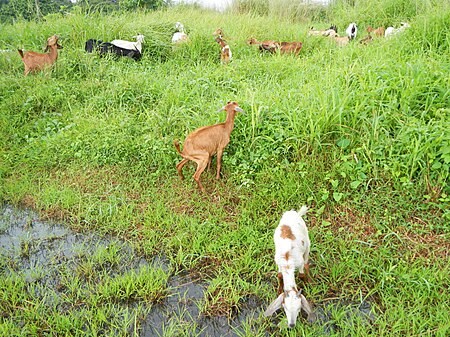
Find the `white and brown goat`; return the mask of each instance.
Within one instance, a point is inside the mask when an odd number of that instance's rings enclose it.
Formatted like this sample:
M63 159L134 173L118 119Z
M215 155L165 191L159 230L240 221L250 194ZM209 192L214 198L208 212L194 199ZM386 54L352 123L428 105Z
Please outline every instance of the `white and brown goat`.
M302 216L306 214L307 207L303 205L299 211L292 210L284 213L274 234L275 250L275 261L278 267L278 271L279 287L278 291L279 295L268 307L265 312L265 316L269 316L282 307L287 317L288 325L290 328L294 327L299 313L302 309L307 313L309 322L315 321L315 316L308 301L301 293L301 289L297 287L295 279L295 271L298 269L301 278L306 280L309 268L309 262L310 242L307 228Z

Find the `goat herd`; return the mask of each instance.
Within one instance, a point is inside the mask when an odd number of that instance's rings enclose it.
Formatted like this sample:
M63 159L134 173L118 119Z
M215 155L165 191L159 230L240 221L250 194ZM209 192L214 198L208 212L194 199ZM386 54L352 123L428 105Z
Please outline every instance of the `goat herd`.
M269 306L264 314L269 316L282 307L286 314L289 328L294 327L301 308L307 313L309 322L314 322L315 316L310 305L295 282L295 270L299 271L301 279L306 283L309 267L308 260L310 249L310 242L306 225L302 217L306 214L307 207L303 206L298 212L293 210L284 213L274 234L275 250L275 261L278 266L278 277L279 281L278 296ZM174 146L183 159L176 166L180 178L184 179L182 169L188 161L195 161L197 167L193 177L201 191L206 192L200 180L200 176L205 169L210 167L212 158L216 153L217 157L216 179L220 179L221 161L223 152L230 140L230 136L234 126L234 120L237 112L245 112L239 107L237 102L231 101L220 109L226 111L226 122L199 128L189 134L185 140L182 151L178 141L174 140ZM111 53L120 56L126 56L138 61L141 57L144 35L136 35L136 42L117 40L106 42L90 38L85 44L85 50L90 53L95 51L101 54ZM25 52L19 49L25 68L25 75L42 70L52 65L58 57L57 49L63 48L58 44L58 35L48 37L46 50L51 50L47 53ZM302 42L279 42L271 40L261 41L251 38L246 42L250 45L258 45L260 50L275 53L291 54L298 55L302 47ZM337 27L333 25L328 30L310 30L307 36L324 36L335 40L338 45L344 46L357 37L357 27L356 23L351 23L346 30L346 36L338 36ZM366 44L373 40L372 33L377 37L386 37L401 32L410 26L403 22L400 28L382 27L375 29L370 26L367 29L368 35L359 42ZM232 56L230 47L226 42L223 36L223 32L220 28L213 32L215 40L220 46L220 61L225 64L231 60ZM176 30L171 42L175 45L189 40L182 24L178 21L175 26Z
M85 44L85 48L86 52L91 53L95 51L102 55L109 54L128 57L138 61L142 55L142 45L144 41L144 35L138 34L135 42L120 40L114 40L110 42L106 42L94 39L89 39ZM46 49L49 53L25 52L18 50L24 64L25 69L24 71L25 75L43 70L44 68L51 67L56 61L58 57L57 49L63 48L58 43L58 35L48 37ZM297 56L302 48L302 42L281 42L273 40L258 41L254 38L250 38L246 43L250 45L258 45L260 50L272 53L293 54ZM325 30L314 30L312 27L308 32L308 36L322 36L330 38L336 41L339 46L344 46L356 38L358 28L356 23L352 23L347 27L345 36L339 36L337 27L333 25L329 28ZM373 39L372 32L375 37L387 37L401 32L410 27L408 23L402 22L400 28L389 27L385 29L384 27L379 27L375 29L370 26L367 27L368 35L359 41L361 44L369 44ZM232 58L232 53L229 45L224 38L222 29L218 28L213 34L220 47L220 57L221 63L226 64L230 62ZM181 22L175 24L175 32L172 37L172 44L175 45L189 41L188 37Z

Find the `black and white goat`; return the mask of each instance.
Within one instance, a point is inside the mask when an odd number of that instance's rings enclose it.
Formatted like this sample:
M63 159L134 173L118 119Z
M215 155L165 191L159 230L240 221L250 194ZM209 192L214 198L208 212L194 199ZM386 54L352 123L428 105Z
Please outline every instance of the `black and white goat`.
M301 308L307 313L309 322L315 321L315 316L308 301L301 293L301 289L298 288L295 281L295 269L299 270L301 278L306 279L309 267L308 261L310 249L310 242L307 228L302 216L306 214L307 207L303 205L299 211L292 210L284 213L274 234L275 250L275 261L278 266L278 271L279 287L278 291L279 295L268 307L265 312L265 316L269 316L282 307L286 314L289 328L294 327Z
M141 34L136 35L138 36L134 36L132 37L136 39L136 42L123 40L118 40L118 39L111 41L111 44L123 49L134 50L138 50L140 54L141 52L142 54L142 45L144 41L145 36Z
M89 39L85 44L85 49L87 53L92 53L96 51L101 55L111 54L119 56L123 56L131 58L135 60L139 60L142 55L137 49L127 49L119 47L111 43L93 39Z

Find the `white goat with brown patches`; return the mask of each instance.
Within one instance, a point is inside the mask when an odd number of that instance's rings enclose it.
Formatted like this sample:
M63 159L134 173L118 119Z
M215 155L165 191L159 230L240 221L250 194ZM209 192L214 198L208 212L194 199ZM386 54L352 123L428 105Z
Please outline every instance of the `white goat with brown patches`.
M47 52L50 48L50 52L46 53L39 53L31 51L25 52L19 49L18 51L21 57L24 64L24 74L27 75L31 72L31 73L35 73L44 69L52 66L56 61L58 57L57 49L63 49L58 43L58 35L53 35L47 39L47 45L45 51Z
M176 165L179 176L183 181L182 169L187 162L191 160L197 163L197 168L193 177L197 183L200 190L206 192L200 180L200 176L207 166L209 167L213 154L217 154L217 170L216 179L220 179L221 161L223 152L230 140L230 136L233 129L235 116L237 112L244 112L239 106L237 102L230 101L218 111L225 110L227 113L226 122L209 126L205 126L198 129L189 134L186 139L183 146L183 151L181 151L180 146L177 140L174 141L174 145L179 153L184 159Z
M289 328L294 327L301 308L307 313L309 322L315 321L315 316L310 305L297 286L295 280L295 270L298 269L302 279L306 280L309 268L308 262L310 249L310 242L307 228L302 216L306 214L307 206L303 206L298 212L293 210L284 213L274 234L275 250L275 261L278 266L278 271L279 287L278 291L279 295L269 306L265 312L265 316L269 316L282 307L283 307L287 317Z

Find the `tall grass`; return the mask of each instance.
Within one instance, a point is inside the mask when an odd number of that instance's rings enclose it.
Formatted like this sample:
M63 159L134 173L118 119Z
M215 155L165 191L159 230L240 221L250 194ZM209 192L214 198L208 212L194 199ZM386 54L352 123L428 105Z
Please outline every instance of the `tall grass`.
M220 13L186 7L153 12L114 13L106 17L93 13L72 13L65 16L49 15L43 23L25 22L0 26L0 49L40 49L48 36L57 32L64 48L52 73L23 77L23 66L16 52L0 54L0 201L32 206L44 215L64 217L72 227L124 236L135 242L143 254L153 255L164 250L174 270L197 271L210 285L202 307L202 314L221 312L232 315L250 293L268 302L275 294L272 232L282 212L305 203L313 207L308 219L313 245L313 283L304 290L318 307L332 298L373 302L376 324L346 321L343 311L334 312L338 335L447 335L449 327L445 319L450 305L441 299L448 297L449 187L450 140L449 127L449 33L450 9L447 1L386 0L379 3L364 1L337 1L313 14L291 10L299 2L274 2L265 10L257 9L265 2L251 4L250 9ZM208 196L198 194L191 179L179 182L174 166L180 159L172 145L173 138L183 139L192 129L224 120L224 114L214 112L229 100L236 100L247 113L239 115L223 160L223 180L216 182L211 175L203 174ZM331 40L306 37L311 22L320 29L336 22L341 32L350 21L357 21L361 38L367 25L396 25L407 20L413 27L393 39L380 39L365 47L357 43L339 49ZM139 62L126 59L114 60L84 53L85 39L129 38L139 32L146 36L143 59ZM261 39L300 40L305 44L299 57L261 54L244 42L251 36ZM229 66L220 66L217 45L210 34L221 26L235 58ZM169 43L175 21L185 23L191 42L174 50ZM24 319L40 333L36 318L17 313L17 320L3 319L5 332L15 321ZM324 326L299 326L296 332L322 334ZM119 281L100 291L111 300L121 286ZM275 333L278 328L267 322L255 328ZM90 313L94 324L103 313ZM27 297L19 288L14 294ZM54 328L55 335L67 330ZM11 282L2 270L2 279ZM8 296L7 303L16 301Z

